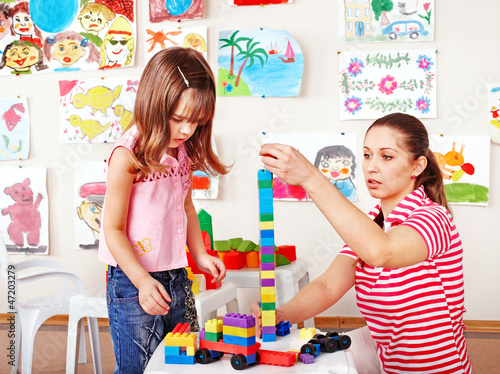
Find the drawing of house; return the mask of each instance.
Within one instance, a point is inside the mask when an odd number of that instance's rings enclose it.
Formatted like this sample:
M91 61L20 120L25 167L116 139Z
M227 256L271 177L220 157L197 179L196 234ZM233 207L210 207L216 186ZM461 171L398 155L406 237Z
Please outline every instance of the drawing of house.
M346 27L345 34L346 38L359 37L363 37L370 36L372 31L372 26L371 22L372 18L372 12L370 0L344 0L345 6L345 23Z

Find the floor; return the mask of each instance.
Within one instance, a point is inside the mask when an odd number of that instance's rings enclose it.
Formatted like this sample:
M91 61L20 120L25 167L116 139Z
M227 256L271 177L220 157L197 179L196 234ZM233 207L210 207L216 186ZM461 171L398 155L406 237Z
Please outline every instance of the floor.
M33 360L33 373L36 374L60 374L65 373L65 368L67 328L63 326L52 326L42 326L37 335L35 341L35 352ZM473 370L475 374L500 374L500 333L474 332L466 332L469 355L472 362ZM114 359L112 345L109 333L109 327L100 327L100 336L101 352L103 364L103 374L112 373L114 368ZM88 363L78 365L78 373L85 374L89 374L93 373L93 367L91 359L90 346L87 332L86 342L88 357ZM0 352L6 352L9 344L7 325L0 325ZM0 368L0 373L10 373L9 367L7 367L3 364L4 360L2 357L2 364Z

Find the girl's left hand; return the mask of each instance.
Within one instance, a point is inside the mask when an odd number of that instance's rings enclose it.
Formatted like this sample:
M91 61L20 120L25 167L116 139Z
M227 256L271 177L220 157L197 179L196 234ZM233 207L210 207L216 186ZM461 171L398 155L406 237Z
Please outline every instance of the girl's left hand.
M210 274L214 277L212 281L213 283L217 283L221 281L225 278L226 273L226 269L224 263L219 258L212 256L207 253L199 255L196 260L196 264L199 269L204 272Z

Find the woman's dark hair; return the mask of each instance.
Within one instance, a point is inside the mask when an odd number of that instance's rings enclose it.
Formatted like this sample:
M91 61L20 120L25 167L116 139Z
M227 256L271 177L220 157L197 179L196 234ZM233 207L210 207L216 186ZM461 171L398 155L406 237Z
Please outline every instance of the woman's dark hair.
M428 133L423 123L415 117L407 114L399 113L393 113L378 119L368 128L367 133L374 127L387 127L399 134L397 140L400 147L408 152L412 160L416 160L421 156L427 157L427 165L425 169L415 180L416 189L423 184L427 195L431 200L444 207L451 213L451 209L446 199L442 174L438 163L434 154L429 148L429 140Z

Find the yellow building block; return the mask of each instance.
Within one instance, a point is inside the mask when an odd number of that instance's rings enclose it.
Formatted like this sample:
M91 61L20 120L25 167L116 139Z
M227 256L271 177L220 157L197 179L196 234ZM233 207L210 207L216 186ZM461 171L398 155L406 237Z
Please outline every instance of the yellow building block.
M165 338L165 346L169 346L190 347L196 347L196 335L193 333L188 334L186 333L181 334L177 333L173 334L172 333L168 333Z
M268 221L264 222L260 222L260 230L274 230L274 222L272 221Z
M260 275L261 277L261 279L274 279L275 277L275 271L268 270L266 271L261 271Z
M275 294L264 294L262 295L261 296L261 302L264 303L271 303L275 302Z
M289 349L287 352L295 354L296 362L298 362L300 353L300 350L298 349Z
M223 331L223 320L213 319L212 320L208 320L205 324L205 331L208 332L218 333Z
M275 287L261 287L261 295L275 295Z
M309 340L313 338L313 337L316 333L316 329L314 328L302 328L300 332L300 339L304 339Z
M186 355L189 356L194 356L196 352L196 347L187 347L186 351Z
M267 317L269 318L262 318L262 326L276 326L276 319L275 317L271 318Z
M260 313L262 313L262 319L273 319L271 320L275 321L275 318L276 314L275 310L264 310ZM273 325L277 324L274 322Z
M255 330L255 326L248 328L237 327L231 326L223 326L223 334L225 335L229 335L241 337L250 337L255 336L256 332Z

